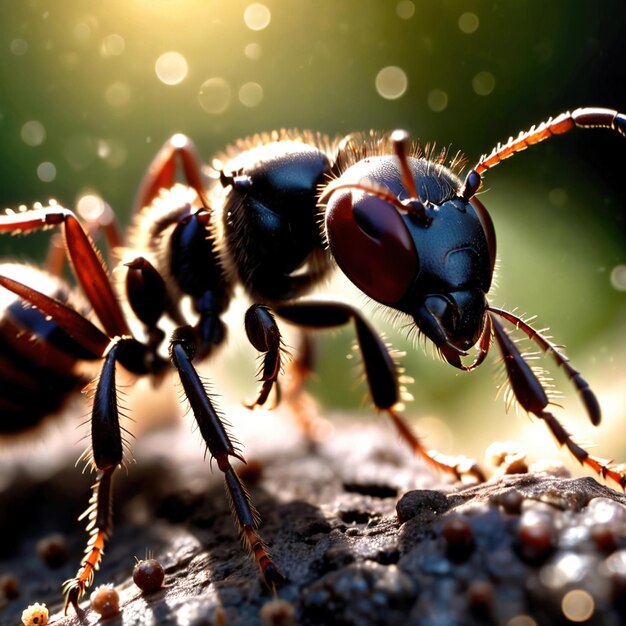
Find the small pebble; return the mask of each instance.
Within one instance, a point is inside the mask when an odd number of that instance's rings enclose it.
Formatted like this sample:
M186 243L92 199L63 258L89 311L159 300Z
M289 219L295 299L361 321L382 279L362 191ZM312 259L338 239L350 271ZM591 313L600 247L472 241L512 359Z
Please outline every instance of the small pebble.
M295 607L289 601L278 599L273 599L264 604L260 611L262 626L293 626L295 623Z
M473 551L475 544L474 534L471 526L468 521L460 517L452 517L443 524L442 529L442 535L446 543L446 555L450 561L458 563L466 560Z
M92 592L90 598L91 604L91 608L105 618L111 617L119 613L119 595L112 585L101 585Z
M145 593L151 593L161 588L164 580L164 570L160 563L155 559L146 559L138 561L133 570L133 580L138 587Z
M511 475L512 474L526 474L529 470L527 461L525 455L521 455L517 456L513 455L509 455L504 461L500 467L503 474Z
M493 502L501 507L507 513L513 515L520 515L522 508L522 504L524 499L522 494L514 488L509 491L499 494L493 498Z
M450 504L446 495L438 491L430 490L413 490L406 493L401 497L396 506L398 521L402 524L415 517L419 517L421 521L425 523L433 520L440 515L444 513L450 508Z
M492 614L495 598L495 593L494 586L489 582L485 580L477 580L470 583L466 594L468 606L470 610L477 618L484 619L488 618Z
M40 540L37 544L37 555L49 568L54 569L58 568L65 564L69 557L69 553L66 541L62 534L54 534Z
M608 554L615 551L618 546L617 538L615 533L609 524L601 523L596 523L591 526L590 533L591 538L598 549L603 553Z
M22 613L21 619L24 626L45 626L48 621L49 613L45 604L35 603L36 604L29 605Z
M8 573L0 576L0 595L2 595L8 600L13 600L19 596L19 579L13 574Z
M523 560L531 564L538 564L544 561L551 553L555 547L556 541L552 524L545 516L539 516L526 514L521 517L518 531L519 543L519 553Z
M530 473L540 473L559 478L567 478L571 477L571 472L567 469L563 463L557 460L540 460L530 465L529 468Z

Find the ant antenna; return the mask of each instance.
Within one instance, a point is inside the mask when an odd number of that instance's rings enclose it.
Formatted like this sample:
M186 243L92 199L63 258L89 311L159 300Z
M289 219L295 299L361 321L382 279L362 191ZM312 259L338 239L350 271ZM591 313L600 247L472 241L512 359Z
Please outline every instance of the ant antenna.
M408 132L404 130L399 129L392 132L391 137L390 136L396 155L400 163L403 179L403 183L409 193L411 198L420 198L408 163L407 154L407 149L409 145L410 138Z
M418 219L422 223L427 225L433 220L426 215L426 208L424 203L420 197L409 164L407 154L409 150L410 142L409 132L399 129L392 132L390 138L394 148L395 153L399 161L402 174L402 181L404 186L409 194L409 198L403 201L402 204L407 212Z
M516 138L511 137L504 144L498 143L489 154L483 154L476 165L467 175L461 195L466 201L477 192L481 179L480 175L493 167L502 161L527 148L557 135L564 134L576 128L588 129L593 128L604 128L612 130L626 138L626 115L610 109L591 107L583 107L570 112L568 111L519 133Z

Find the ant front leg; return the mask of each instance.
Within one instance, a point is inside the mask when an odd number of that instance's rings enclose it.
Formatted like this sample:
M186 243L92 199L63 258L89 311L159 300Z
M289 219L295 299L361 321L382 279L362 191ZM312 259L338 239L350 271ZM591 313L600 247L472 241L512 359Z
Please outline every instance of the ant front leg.
M257 304L250 307L246 313L245 320L246 333L250 342L262 355L262 364L259 371L261 385L255 400L245 406L251 409L265 405L274 391L273 406L285 401L294 414L298 425L306 437L312 442L319 437L322 425L325 421L318 416L312 400L304 390L304 385L313 368L313 349L311 338L302 330L300 340L294 359L290 359L289 368L285 379L279 384L278 377L282 372L285 352L280 331L273 314L267 306Z
M258 351L263 353L263 361L259 373L261 385L255 401L247 405L248 408L262 407L267 402L271 392L275 389L276 396L274 404L278 404L280 400L280 388L277 380L282 368L282 360L281 355L283 348L280 331L273 315L268 307L261 305L253 305L247 311L245 317L245 327L247 336L250 342Z
M384 341L356 309L346 304L334 302L305 302L277 307L276 314L295 324L309 328L330 328L342 326L353 320L356 328L358 345L361 352L370 393L375 406L389 415L397 431L409 447L437 469L452 474L458 478L468 474L482 482L486 479L481 469L472 461L442 455L436 451L426 449L399 412L395 408L400 399L397 368Z
M212 457L216 460L219 469L223 472L227 490L244 542L253 554L264 581L270 589L282 583L284 579L273 562L261 537L258 532L260 518L252 504L248 493L230 462L230 456L245 462L244 458L231 439L206 390L204 385L192 363L196 350L196 334L193 328L186 326L176 330L170 342L170 358L179 375L185 393L204 440Z
M201 174L200 160L193 142L185 135L179 133L168 139L154 158L140 184L134 207L135 213L152 204L153 200L158 197L161 189L170 189L174 184L176 179L177 161L179 161L188 186L194 189L205 207L209 206L206 195L206 190Z
M490 308L495 339L503 355L506 372L514 394L522 408L543 420L559 444L565 446L581 464L589 467L604 478L609 478L626 489L626 468L613 465L611 461L590 455L589 452L574 442L570 435L556 418L549 412L545 410L549 403L549 399L543 386L514 343L494 316L503 314L499 310ZM550 350L560 365L566 366L566 370L579 392L594 424L599 422L600 416L597 401L585 382L561 354L537 332L531 335L522 321L507 313L505 318L518 324L526 334L546 350Z

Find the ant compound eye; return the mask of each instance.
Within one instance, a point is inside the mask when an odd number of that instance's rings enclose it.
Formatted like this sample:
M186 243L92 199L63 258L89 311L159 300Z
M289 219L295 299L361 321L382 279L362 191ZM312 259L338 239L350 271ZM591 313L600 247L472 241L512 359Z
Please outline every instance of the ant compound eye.
M403 298L417 275L419 263L417 251L410 233L399 211L387 202L370 194L353 190L337 190L329 198L326 214L326 230L331 251L340 268L355 285L370 297L384 304L393 305Z

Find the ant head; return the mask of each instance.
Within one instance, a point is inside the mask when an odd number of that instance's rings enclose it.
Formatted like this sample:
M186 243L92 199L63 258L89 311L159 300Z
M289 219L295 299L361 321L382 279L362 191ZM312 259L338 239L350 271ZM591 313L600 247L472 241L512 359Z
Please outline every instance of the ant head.
M462 183L454 173L438 160L408 155L408 135L402 131L395 131L390 138L394 154L384 153L364 154L327 187L321 199L326 202L326 234L332 254L340 268L357 287L374 300L411 315L420 329L445 353L445 346L460 354L476 342L482 331L485 313L485 294L489 289L493 267L491 249L483 222L489 216L481 205L485 218L475 204L475 199L461 196Z

